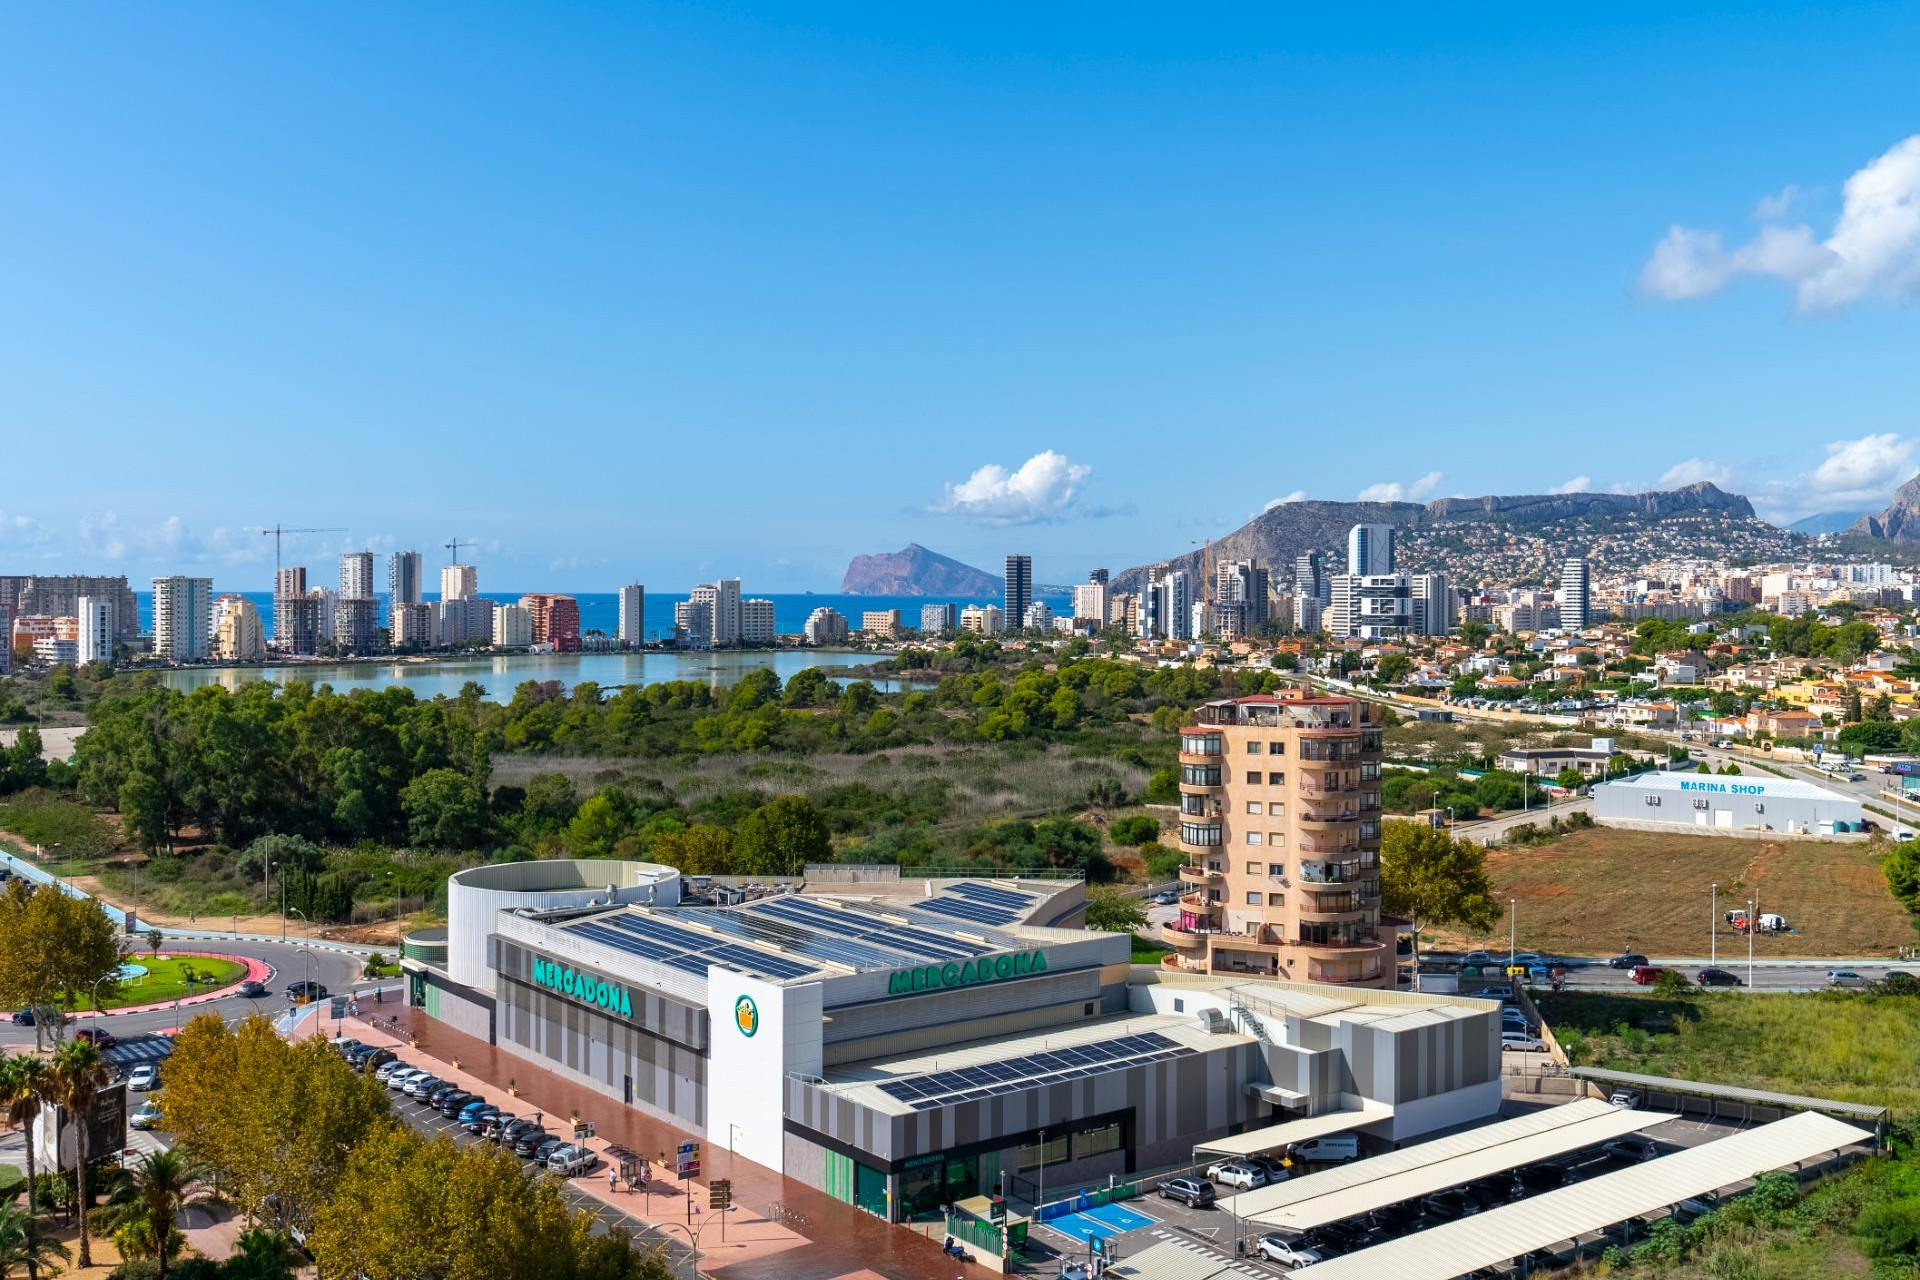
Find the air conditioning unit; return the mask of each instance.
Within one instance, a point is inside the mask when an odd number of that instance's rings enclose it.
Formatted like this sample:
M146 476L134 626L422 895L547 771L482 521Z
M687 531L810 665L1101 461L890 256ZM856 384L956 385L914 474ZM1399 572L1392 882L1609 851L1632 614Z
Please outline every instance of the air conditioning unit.
M1203 1007L1196 1012L1196 1016L1201 1025L1207 1032L1216 1034L1228 1031L1228 1023L1222 1011L1213 1007Z

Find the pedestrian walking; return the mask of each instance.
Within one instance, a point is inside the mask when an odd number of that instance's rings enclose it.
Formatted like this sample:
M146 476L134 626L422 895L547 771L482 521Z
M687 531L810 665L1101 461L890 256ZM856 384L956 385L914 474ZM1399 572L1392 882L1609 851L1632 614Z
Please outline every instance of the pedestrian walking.
M618 1171L616 1167L610 1167L608 1171L608 1182L610 1194L617 1194Z

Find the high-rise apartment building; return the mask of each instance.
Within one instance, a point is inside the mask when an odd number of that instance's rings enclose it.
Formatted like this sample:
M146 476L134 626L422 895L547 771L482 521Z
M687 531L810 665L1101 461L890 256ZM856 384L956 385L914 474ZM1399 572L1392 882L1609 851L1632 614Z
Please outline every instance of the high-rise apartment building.
M675 643L683 647L698 649L710 648L713 643L713 604L711 595L704 599L696 598L701 588L695 588L695 596L675 604Z
M1414 634L1435 636L1447 634L1452 624L1453 608L1452 594L1446 576L1437 572L1411 576L1411 604L1410 629Z
M1256 632L1269 621L1269 601L1270 585L1268 571L1252 559L1219 562L1216 566L1214 600L1215 604L1244 606L1239 612L1237 629L1240 634ZM1217 617L1212 620L1215 629L1223 629L1224 619Z
M1012 554L1005 557L1004 584L1002 613L1009 626L1016 627L1022 625L1028 607L1032 602L1032 563L1030 555Z
M919 629L923 636L945 636L954 633L958 627L958 608L953 602L921 605Z
M1253 973L1300 981L1388 986L1394 982L1394 941L1381 931L1378 856L1381 815L1380 785L1383 733L1376 709L1355 698L1313 696L1291 690L1202 704L1180 736L1181 849L1187 856L1178 916L1161 933L1187 969L1203 972Z
M838 611L830 607L821 606L810 613L803 627L803 641L810 645L819 645L846 641L849 634L848 619Z
M372 652L376 646L378 615L377 601L369 597L349 597L342 595L334 604L334 641L341 651L358 655ZM370 556L367 572L371 573Z
M645 644L644 612L645 592L643 584L633 583L621 587L618 594L618 612L617 639L623 647L636 648Z
M162 659L174 661L203 661L210 655L213 630L211 579L175 575L153 579L153 653Z
M213 655L218 661L251 662L262 660L266 655L265 635L259 610L251 600L242 595L229 593L221 596L215 603L215 621L213 645Z
M477 569L474 565L452 564L442 568L440 572L440 600L468 599L477 596Z
M1106 586L1110 583L1109 570L1103 567L1097 567L1089 571L1088 583Z
M864 610L861 617L861 631L871 639L892 640L898 637L902 628L902 619L898 609Z
M321 636L320 617L321 599L314 593L305 592L295 596L277 596L274 605L274 638L276 648L293 655L307 656L317 653Z
M1114 592L1109 595L1107 606L1108 623L1131 635L1141 634L1141 597L1138 593Z
M722 579L712 583L696 585L690 593L690 602L707 605L709 612L709 644L720 648L742 642L741 584L739 579Z
M1348 575L1358 577L1373 577L1391 575L1395 570L1394 527L1382 524L1357 524L1351 528L1348 541Z
M1044 602L1037 601L1029 603L1021 620L1022 629L1043 632L1052 630L1053 614L1051 607Z
M496 608L493 613L491 642L496 648L524 648L533 644L533 612L525 603L501 605Z
M420 603L424 598L421 554L416 551L405 550L392 553L388 560L388 589L390 610L400 606Z
M1104 627L1107 623L1107 583L1098 581L1090 581L1074 586L1072 614L1075 621L1091 622L1098 627Z
M11 674L13 661L13 638L14 608L9 600L0 600L0 675Z
M117 633L114 601L110 598L83 596L77 602L76 658L80 664L102 663L113 664Z
M494 600L475 596L439 600L434 605L434 630L437 645L447 648L461 648L476 642L487 644L492 642L494 616L498 606Z
M959 625L962 631L983 635L997 635L1002 632L1004 615L999 607L991 605L970 604L960 611Z
M519 604L528 609L531 616L531 644L550 646L554 652L579 652L581 645L579 612L576 598L567 595L547 593L534 593L521 597Z
M418 651L435 647L434 606L421 600L416 602L395 604L390 608L389 621L390 642L395 649Z
M1583 630L1590 624L1590 583L1588 561L1583 557L1570 557L1562 564L1557 599L1560 627L1569 630Z
M64 617L77 615L79 599L83 596L110 601L114 607L117 636L121 638L137 637L140 633L139 612L136 596L125 576L55 575L17 577L4 580L15 584L11 598L0 596L0 603L11 605L15 617L42 615Z
M1387 639L1404 638L1411 628L1413 613L1411 583L1407 577L1394 574L1362 576L1342 574L1331 577L1332 602L1323 613L1324 629L1335 638Z
M342 554L340 560L339 597L344 600L374 599L376 595L374 576L374 556L370 550Z
M746 644L772 644L776 638L774 605L771 600L763 598L751 598L742 601L740 607L741 628L740 641Z
M1308 551L1297 557L1294 566L1295 598L1306 597L1322 607L1330 603L1330 583L1320 551Z

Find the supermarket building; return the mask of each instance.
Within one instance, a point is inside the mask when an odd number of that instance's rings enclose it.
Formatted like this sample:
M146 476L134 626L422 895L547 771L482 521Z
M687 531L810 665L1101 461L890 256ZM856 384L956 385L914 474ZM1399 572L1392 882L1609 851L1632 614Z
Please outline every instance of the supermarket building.
M1499 1006L1485 1001L1201 974L1131 964L1129 936L1081 930L1086 895L1080 882L936 880L775 895L734 906L686 906L677 873L647 864L546 862L475 868L455 875L446 941L407 948L410 1001L530 1062L893 1221L934 1217L939 1205L1005 1187L1013 1196L1183 1163L1198 1143L1304 1117L1346 1116L1343 1125L1388 1143L1492 1114L1499 1107Z

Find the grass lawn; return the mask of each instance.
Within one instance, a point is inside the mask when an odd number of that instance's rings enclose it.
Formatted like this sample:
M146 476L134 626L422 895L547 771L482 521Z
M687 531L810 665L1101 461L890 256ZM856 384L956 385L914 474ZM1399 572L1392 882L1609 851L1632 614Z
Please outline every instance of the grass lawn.
M206 992L230 985L244 977L247 967L239 962L202 956L172 956L163 951L161 959L156 960L147 952L129 956L129 962L146 967L150 973L123 984L121 997L104 1001L104 1007L110 1009L163 1002ZM90 997L83 994L76 1005L82 1010L93 1006ZM190 987L183 972L189 966L197 976L197 981Z
M1162 956L1170 952L1171 948L1161 943L1134 935L1132 942L1131 963L1158 965Z
M1880 869L1881 849L1861 843L1680 835L1595 827L1538 847L1489 851L1488 864L1500 906L1517 899L1518 942L1522 948L1576 955L1604 955L1630 949L1657 955L1707 956L1710 884L1718 883L1721 912L1757 893L1763 911L1783 914L1798 933L1755 940L1756 958L1889 956L1900 946L1919 942L1909 915L1892 899ZM1505 913L1484 937L1437 931L1422 944L1506 945L1507 921ZM1716 919L1721 955L1745 954L1746 940Z
M1799 994L1722 993L1667 997L1636 993L1540 994L1537 999L1542 1014L1580 1064L1888 1106L1911 1115L1920 1108L1920 1077L1914 1070L1920 1050L1920 996L1843 992Z

